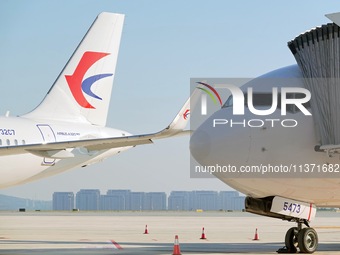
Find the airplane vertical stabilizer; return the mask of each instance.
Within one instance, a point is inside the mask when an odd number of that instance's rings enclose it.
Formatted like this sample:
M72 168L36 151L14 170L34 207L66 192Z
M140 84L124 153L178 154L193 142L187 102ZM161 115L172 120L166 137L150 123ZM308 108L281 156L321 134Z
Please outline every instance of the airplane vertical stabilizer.
M23 116L24 117L35 119L49 119L74 122L82 122L100 126L105 126L107 117L116 65L124 18L123 14L101 13L94 22L75 51L55 82L40 105L31 112Z

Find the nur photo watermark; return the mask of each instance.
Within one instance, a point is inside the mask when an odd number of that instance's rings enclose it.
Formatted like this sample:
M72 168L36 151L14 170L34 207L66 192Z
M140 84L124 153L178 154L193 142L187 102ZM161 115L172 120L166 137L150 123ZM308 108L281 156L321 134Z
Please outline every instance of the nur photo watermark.
M293 178L340 177L339 156L329 158L326 153L314 150L321 143L312 108L313 95L304 85L305 80L293 78L215 79L197 78L191 80L191 91L200 91L196 105L191 106L191 120L190 125L193 132L190 141L191 160L190 175L194 178L203 178L216 176L224 178Z

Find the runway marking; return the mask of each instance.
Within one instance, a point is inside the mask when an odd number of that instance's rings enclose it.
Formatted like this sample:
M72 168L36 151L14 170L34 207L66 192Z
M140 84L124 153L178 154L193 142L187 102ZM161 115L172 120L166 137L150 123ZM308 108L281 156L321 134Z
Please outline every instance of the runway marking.
M118 243L113 240L110 240L113 245L118 249L123 249Z

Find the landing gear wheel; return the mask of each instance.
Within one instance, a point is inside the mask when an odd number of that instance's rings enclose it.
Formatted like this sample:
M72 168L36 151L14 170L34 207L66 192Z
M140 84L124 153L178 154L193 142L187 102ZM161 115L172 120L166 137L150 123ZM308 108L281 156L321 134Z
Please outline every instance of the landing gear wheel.
M285 245L289 253L295 253L297 252L298 242L298 228L296 227L292 227L286 232L285 239Z
M298 245L301 253L312 253L317 249L318 243L318 237L316 231L312 228L303 228L305 229L301 229L298 234Z

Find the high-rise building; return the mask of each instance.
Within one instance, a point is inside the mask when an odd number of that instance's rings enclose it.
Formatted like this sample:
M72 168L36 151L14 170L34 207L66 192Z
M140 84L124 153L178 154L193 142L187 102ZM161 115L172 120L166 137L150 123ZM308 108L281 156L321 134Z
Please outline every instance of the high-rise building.
M183 191L172 191L168 199L168 210L180 210L187 211L192 209L192 207L190 207L190 203L191 193L193 192Z
M166 197L167 197L165 192L150 192L145 194L145 198L144 203L143 210L166 210Z
M187 211L200 209L205 211L220 210L244 210L244 205L245 197L239 195L238 191L223 191L219 192L213 191L172 191L167 200L167 196L165 192L132 192L129 190L108 190L106 195L101 195L99 189L83 189L76 193L76 208L83 210L110 210L114 211L131 210L137 211L146 210L180 210ZM74 194L71 192L55 192L53 195L53 210L72 210L74 207Z
M54 192L53 195L53 203L52 201L53 207L52 205L53 210L62 210L71 211L74 207L74 193L72 192Z
M131 192L130 195L130 210L138 211L143 210L144 210L145 192Z
M194 198L194 209L211 210L218 210L218 192L214 191L195 191L193 192Z
M130 210L130 195L131 191L129 190L108 190L106 195L101 195L100 200L100 210Z
M236 191L221 191L219 194L219 209L224 210L236 210L234 207L234 198L235 198L239 197L239 193Z
M100 200L100 191L97 189L83 189L76 193L76 205L77 209L82 210L99 210Z
M233 204L233 210L241 211L241 210L245 209L245 197L243 196L237 196L239 197L234 197L232 198Z

